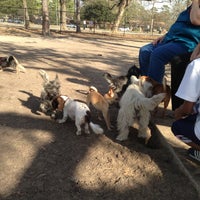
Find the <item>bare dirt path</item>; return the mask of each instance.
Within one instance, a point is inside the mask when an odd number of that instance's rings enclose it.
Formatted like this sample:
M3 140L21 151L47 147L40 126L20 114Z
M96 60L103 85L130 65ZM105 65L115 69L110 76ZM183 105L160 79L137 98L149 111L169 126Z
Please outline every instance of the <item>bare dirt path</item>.
M0 73L0 157L0 200L43 200L102 199L159 200L198 199L196 192L186 177L181 173L173 162L172 158L167 149L163 147L156 149L150 149L139 142L135 136L137 131L132 128L129 140L121 143L116 142L116 128L112 131L107 131L104 122L99 122L94 113L94 121L100 123L105 129L104 135L76 136L74 123L57 124L39 111L39 98L42 84L42 80L38 73L39 69L45 69L51 78L58 74L61 84L62 93L85 101L85 95L78 90L87 90L90 85L95 85L103 94L107 89L107 84L101 75L106 71L114 75L124 75L133 62L137 62L138 48L146 42L130 40L116 39L104 37L89 38L83 37L68 36L49 38L43 38L39 36L24 37L20 36L6 35L2 33L0 37L1 47L1 56L11 54L15 55L26 68L28 72L17 75L9 70ZM111 107L111 121L115 124L117 113L117 107Z

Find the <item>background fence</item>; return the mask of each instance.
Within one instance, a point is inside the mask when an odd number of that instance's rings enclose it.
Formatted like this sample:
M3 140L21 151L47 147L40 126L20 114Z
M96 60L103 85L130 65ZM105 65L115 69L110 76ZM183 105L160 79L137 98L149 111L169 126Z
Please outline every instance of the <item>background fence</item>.
M25 17L25 12L24 8L8 7L0 7L0 22L2 25L6 25L10 26L15 25L19 26L24 27ZM111 29L113 25L112 23L98 23L94 21L86 20L88 21L82 20L80 23L81 32L86 32L102 34L111 33ZM130 24L130 22L125 20L118 30L118 33L123 35L139 33L142 34L152 34L148 28L149 27L139 26L135 23ZM29 15L30 28L37 28L42 29L42 10L40 9L28 9ZM55 10L49 9L50 29L51 30L56 30L62 32L61 25L60 14L60 10ZM66 12L66 31L75 32L76 32L76 25L77 27L76 18L76 13L74 12ZM153 33L154 35L158 34L162 34L165 30L155 29ZM86 22L84 25L84 21Z

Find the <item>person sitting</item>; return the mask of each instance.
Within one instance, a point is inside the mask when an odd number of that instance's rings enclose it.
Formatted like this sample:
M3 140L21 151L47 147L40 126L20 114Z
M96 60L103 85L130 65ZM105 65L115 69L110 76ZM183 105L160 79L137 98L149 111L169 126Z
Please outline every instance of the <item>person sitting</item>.
M139 63L142 75L146 75L159 82L162 83L165 70L165 65L169 63L172 58L177 55L188 53L193 51L196 46L200 41L200 0L193 0L190 6L180 14L174 24L171 26L169 30L165 35L158 38L152 42L140 48L139 53Z
M176 91L176 96L184 100L183 104L174 111L175 117L176 120L172 123L171 129L174 135L185 143L191 147L188 151L189 156L195 159L200 162L200 105L200 50L200 42L193 52L191 56L191 61L187 67L183 78L177 92Z

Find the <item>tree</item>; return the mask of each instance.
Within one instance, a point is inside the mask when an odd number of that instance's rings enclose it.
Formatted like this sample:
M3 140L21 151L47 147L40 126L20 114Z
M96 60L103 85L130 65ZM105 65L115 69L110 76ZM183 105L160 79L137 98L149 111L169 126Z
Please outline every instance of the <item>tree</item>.
M61 31L67 30L66 29L66 0L60 0L60 21Z
M15 15L16 17L20 7L21 8L23 7L22 2L23 1L11 0L13 1L9 0L0 0L0 8L2 13L7 14L11 17L14 18Z
M109 8L109 6L101 2L96 2L85 6L83 10L82 17L82 18L87 20L91 20L98 23L105 22L113 22L115 17L115 16Z
M125 11L126 7L128 7L128 6L131 1L132 0L120 0L117 6L118 8L118 10L116 18L114 24L112 28L112 31L115 32L117 31L121 21L123 17L123 15Z
M139 30L139 29L144 22L148 19L147 15L147 11L145 9L140 3L136 1L132 1L128 7L125 11L123 19L121 22L121 23L123 22L124 27L127 23L129 26L129 28L133 28L135 30Z
M24 16L25 20L25 27L26 29L30 28L30 20L27 6L27 1L25 0L23 0L24 12L24 14L25 18Z
M77 33L81 32L80 25L80 0L76 0L76 23L77 27L76 25L76 31Z
M48 0L42 0L42 20L43 18L42 25L42 32L43 36L49 36L50 34L50 28L49 15L48 4Z

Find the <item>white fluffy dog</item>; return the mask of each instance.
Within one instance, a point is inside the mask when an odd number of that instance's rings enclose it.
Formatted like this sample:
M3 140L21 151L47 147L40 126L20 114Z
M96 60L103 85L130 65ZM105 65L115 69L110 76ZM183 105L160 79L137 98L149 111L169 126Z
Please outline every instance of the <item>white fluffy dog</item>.
M84 103L79 101L75 100L72 99L67 96L60 96L56 98L55 98L52 103L53 109L55 109L55 111L63 111L63 118L61 119L57 119L57 122L60 123L64 123L67 119L68 117L74 121L77 128L76 134L79 135L81 135L81 126L84 125L85 132L86 134L90 134L89 127L92 129L95 134L101 134L103 133L103 129L97 124L92 123L91 120L91 115L89 107ZM56 113L51 114L52 119L53 118L56 119Z
M154 110L155 107L162 101L165 96L165 92L154 96L150 98L146 98L151 96L151 92L152 84L148 83L148 82L137 79L134 75L131 78L131 83L123 95L119 103L120 103L120 108L117 119L117 125L119 132L119 134L116 139L120 141L126 140L128 137L129 131L129 127L133 125L133 123L137 122L139 126L138 133L138 137L141 138L147 139L148 135L148 126L150 118L150 111Z

